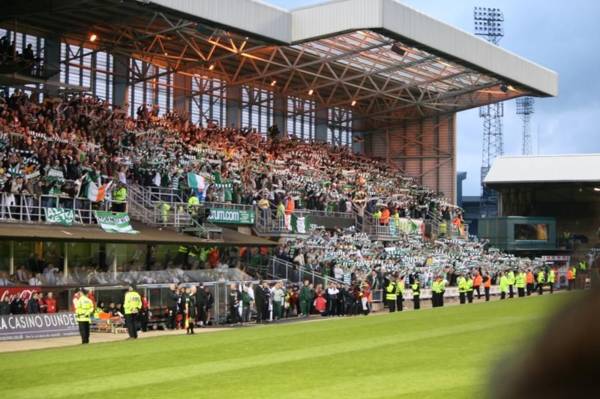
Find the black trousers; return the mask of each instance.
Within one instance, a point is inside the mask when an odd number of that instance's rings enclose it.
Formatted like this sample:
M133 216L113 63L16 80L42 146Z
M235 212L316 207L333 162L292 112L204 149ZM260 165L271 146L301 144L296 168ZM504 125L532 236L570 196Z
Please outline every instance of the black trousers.
M481 297L480 286L474 286L473 288L477 293L477 298L480 299L481 299Z
M525 288L522 287L519 287L517 288L518 294L519 297L524 297L525 295Z
M509 298L513 298L514 296L514 287L513 285L509 285Z
M168 321L168 328L172 330L173 330L177 327L176 326L177 308L171 308L170 310L169 308Z
M398 296L396 300L396 310L399 311L403 311L403 298L402 296Z
M207 321L208 312L206 310L206 306L203 304L199 304L198 306L197 304L198 321L202 323L201 324L202 326L206 325Z
M551 295L553 293L554 283L548 283L550 290Z
M132 338L136 339L137 337L137 316L136 312L131 314L126 314L125 317L125 321L128 332L129 337Z
M489 287L485 287L484 289L485 297L486 302L490 300L490 289Z
M444 291L438 294L438 305L439 307L443 307L444 305L444 292L446 291Z
M395 312L396 310L396 300L388 299L386 301L388 305L389 312Z
M80 334L82 340L82 344L87 344L89 343L90 331L90 322L88 321L78 321L78 325Z
M472 303L473 301L473 291L467 291L467 299L468 303Z
M460 292L459 295L459 300L460 304L465 304L466 302L466 297L464 292Z
M255 303L256 307L256 322L257 324L263 322L261 321L266 320L264 317L264 313L263 309L264 305L262 302L257 302Z
M148 314L148 310L142 310L140 313L140 319L141 329L144 333L145 332L148 330L148 323L149 319Z
M539 295L543 295L543 284L538 284L537 288L538 292Z
M420 309L420 296L413 296L414 311Z
M568 289L569 291L575 289L575 281L573 278L572 280L568 280Z
M501 290L501 295L500 299L502 300L506 299L506 292L502 291Z
M530 296L534 291L534 285L533 283L529 283L526 285L527 295L528 296Z

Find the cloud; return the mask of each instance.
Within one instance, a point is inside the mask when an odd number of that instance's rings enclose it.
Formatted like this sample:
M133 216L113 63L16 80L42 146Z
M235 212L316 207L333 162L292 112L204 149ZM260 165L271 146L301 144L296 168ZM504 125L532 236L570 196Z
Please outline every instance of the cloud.
M473 7L478 6L499 7L503 10L505 18L505 36L499 45L521 56L559 73L560 92L558 97L536 99L535 112L532 121L532 132L535 150L539 130L539 154L587 153L600 152L600 129L597 122L600 115L600 81L597 77L597 71L600 64L600 53L597 45L600 29L597 21L600 14L600 0L572 0L568 2L541 0L475 0L450 1L446 0L404 0L407 5L450 24L469 32L473 30ZM465 195L477 195L480 191L480 175L482 144L482 123L476 109L459 113L457 121L458 131L458 170L467 171L468 175L464 188ZM522 123L515 113L514 101L505 104L504 132L505 154L510 155L521 154ZM320 0L266 0L288 9L320 2Z

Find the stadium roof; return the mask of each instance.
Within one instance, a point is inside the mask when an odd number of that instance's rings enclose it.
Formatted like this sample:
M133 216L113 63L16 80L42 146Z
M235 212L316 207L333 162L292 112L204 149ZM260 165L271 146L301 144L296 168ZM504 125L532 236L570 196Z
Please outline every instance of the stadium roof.
M559 155L537 156L510 156L497 158L485 179L485 184L530 183L586 182L600 182L600 154L590 154L588 155Z
M427 16L395 0L339 0L288 11L253 0L110 0L31 0L24 2L10 2L4 5L0 26L50 36L56 35L72 43L142 59L178 72L219 78L229 85L248 84L260 86L292 96L314 99L316 104L328 107L352 107L355 117L362 116L383 127L395 121L448 113L526 95L555 96L558 92L558 74L470 34ZM134 71L134 83L151 78L143 71ZM86 41L92 31L100 38L93 44Z

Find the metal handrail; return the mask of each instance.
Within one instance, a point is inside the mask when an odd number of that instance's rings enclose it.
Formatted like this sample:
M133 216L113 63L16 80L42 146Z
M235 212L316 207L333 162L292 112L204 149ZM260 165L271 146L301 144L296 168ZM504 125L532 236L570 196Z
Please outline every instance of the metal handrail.
M284 278L289 281L296 282L301 284L304 280L308 280L314 284L320 283L324 286L331 282L338 284L344 285L344 282L333 277L325 276L322 274L279 258L273 255L269 260L271 276L275 277Z

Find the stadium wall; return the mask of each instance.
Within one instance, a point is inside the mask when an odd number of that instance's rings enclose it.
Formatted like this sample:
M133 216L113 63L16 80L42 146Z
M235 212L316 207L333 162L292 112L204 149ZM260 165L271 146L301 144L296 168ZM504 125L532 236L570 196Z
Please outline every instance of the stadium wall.
M414 178L421 184L433 190L444 193L447 198L456 204L456 114L449 114L412 121L407 121L395 127L370 133L365 139L365 154L371 157L384 159L390 164L401 169L405 174Z

